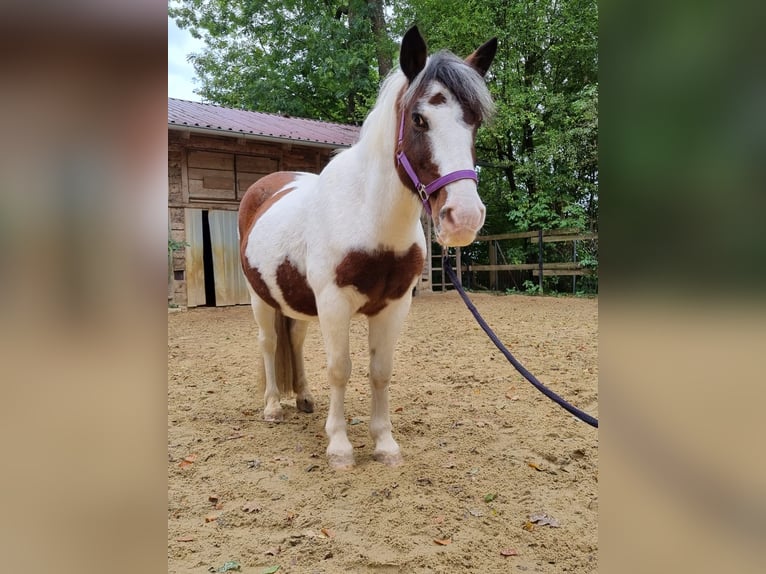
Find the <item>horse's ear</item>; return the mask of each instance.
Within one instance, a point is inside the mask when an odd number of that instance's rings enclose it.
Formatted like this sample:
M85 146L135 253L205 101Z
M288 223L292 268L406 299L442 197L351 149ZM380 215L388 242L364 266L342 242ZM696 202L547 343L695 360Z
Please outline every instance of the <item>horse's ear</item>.
M483 76L485 76L495 56L497 50L498 42L497 38L495 37L482 45L477 50L467 57L465 61L479 72Z
M400 67L410 82L412 82L425 66L427 57L427 46L418 29L417 26L412 26L405 34L402 41L400 53Z

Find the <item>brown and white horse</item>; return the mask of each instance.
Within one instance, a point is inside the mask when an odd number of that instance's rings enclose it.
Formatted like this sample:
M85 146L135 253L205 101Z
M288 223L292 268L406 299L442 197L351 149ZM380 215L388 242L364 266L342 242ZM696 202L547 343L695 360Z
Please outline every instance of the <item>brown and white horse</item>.
M445 246L463 246L473 241L485 218L485 208L477 193L474 144L477 127L492 111L492 101L483 78L496 53L497 39L489 40L464 61L445 50L428 58L426 44L415 26L402 39L399 68L384 81L376 104L362 126L358 143L334 157L319 175L283 171L261 178L248 189L239 208L240 261L249 284L265 374L265 421L279 421L284 418L279 395L295 393L297 409L312 413L315 404L305 378L302 349L309 321L318 319L325 346L331 395L325 430L329 439L327 453L330 465L340 469L354 464L353 448L347 437L344 413L345 388L350 376L349 328L352 317L360 313L368 317L372 411L369 430L375 443L374 458L390 466L402 462L401 450L392 436L388 392L395 344L410 306L413 288L423 268L426 243L420 217L423 208L432 216L438 241Z

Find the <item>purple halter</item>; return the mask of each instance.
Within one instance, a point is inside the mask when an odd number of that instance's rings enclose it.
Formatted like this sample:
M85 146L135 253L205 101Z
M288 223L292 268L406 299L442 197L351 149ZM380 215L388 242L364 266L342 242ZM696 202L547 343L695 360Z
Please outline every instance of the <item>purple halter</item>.
M399 130L397 152L396 154L397 164L401 164L413 183L427 213L430 217L432 213L428 199L434 192L452 182L463 179L471 179L478 183L478 177L475 170L458 170L440 177L430 183L425 185L420 181L411 164L405 154L402 147L404 135L404 112L402 112Z

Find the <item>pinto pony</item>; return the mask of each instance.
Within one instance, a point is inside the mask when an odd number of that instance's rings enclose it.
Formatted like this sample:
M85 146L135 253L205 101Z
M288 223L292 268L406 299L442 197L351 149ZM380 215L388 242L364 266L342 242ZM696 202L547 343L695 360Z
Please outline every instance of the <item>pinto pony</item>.
M432 217L437 239L443 246L462 246L471 243L484 222L485 210L477 192L474 143L477 127L492 112L493 104L483 78L494 57L498 40L489 40L464 61L445 50L428 58L426 44L415 26L404 35L400 53L400 67L385 80L376 103L361 128L359 142L335 156L319 175L282 171L263 177L248 189L241 202L238 220L242 269L248 281L254 315L259 327L259 342L265 374L265 421L279 421L284 418L279 395L295 393L297 410L313 413L314 401L305 378L302 349L309 321L318 320L325 345L331 400L325 430L329 440L327 455L331 467L342 468L354 465L353 448L347 437L344 413L345 388L351 372L348 329L354 314L366 314L369 324L369 375L372 397L370 432L375 444L373 457L386 465L398 465L403 459L391 431L388 386L392 372L394 347L410 307L413 287L422 271L427 244L420 218L422 208Z

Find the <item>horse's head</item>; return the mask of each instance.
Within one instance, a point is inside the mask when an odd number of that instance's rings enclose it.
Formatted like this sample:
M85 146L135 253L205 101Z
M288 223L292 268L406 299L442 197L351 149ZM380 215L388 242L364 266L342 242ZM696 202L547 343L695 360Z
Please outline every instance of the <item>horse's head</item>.
M479 124L492 112L493 104L483 78L493 59L497 48L497 38L492 38L463 61L445 50L428 58L426 45L416 26L412 27L403 38L400 55L400 68L410 82L397 103L399 122L397 149L397 170L402 182L420 196L433 221L438 242L445 246L464 246L472 242L484 222L486 210L477 192L474 141Z

